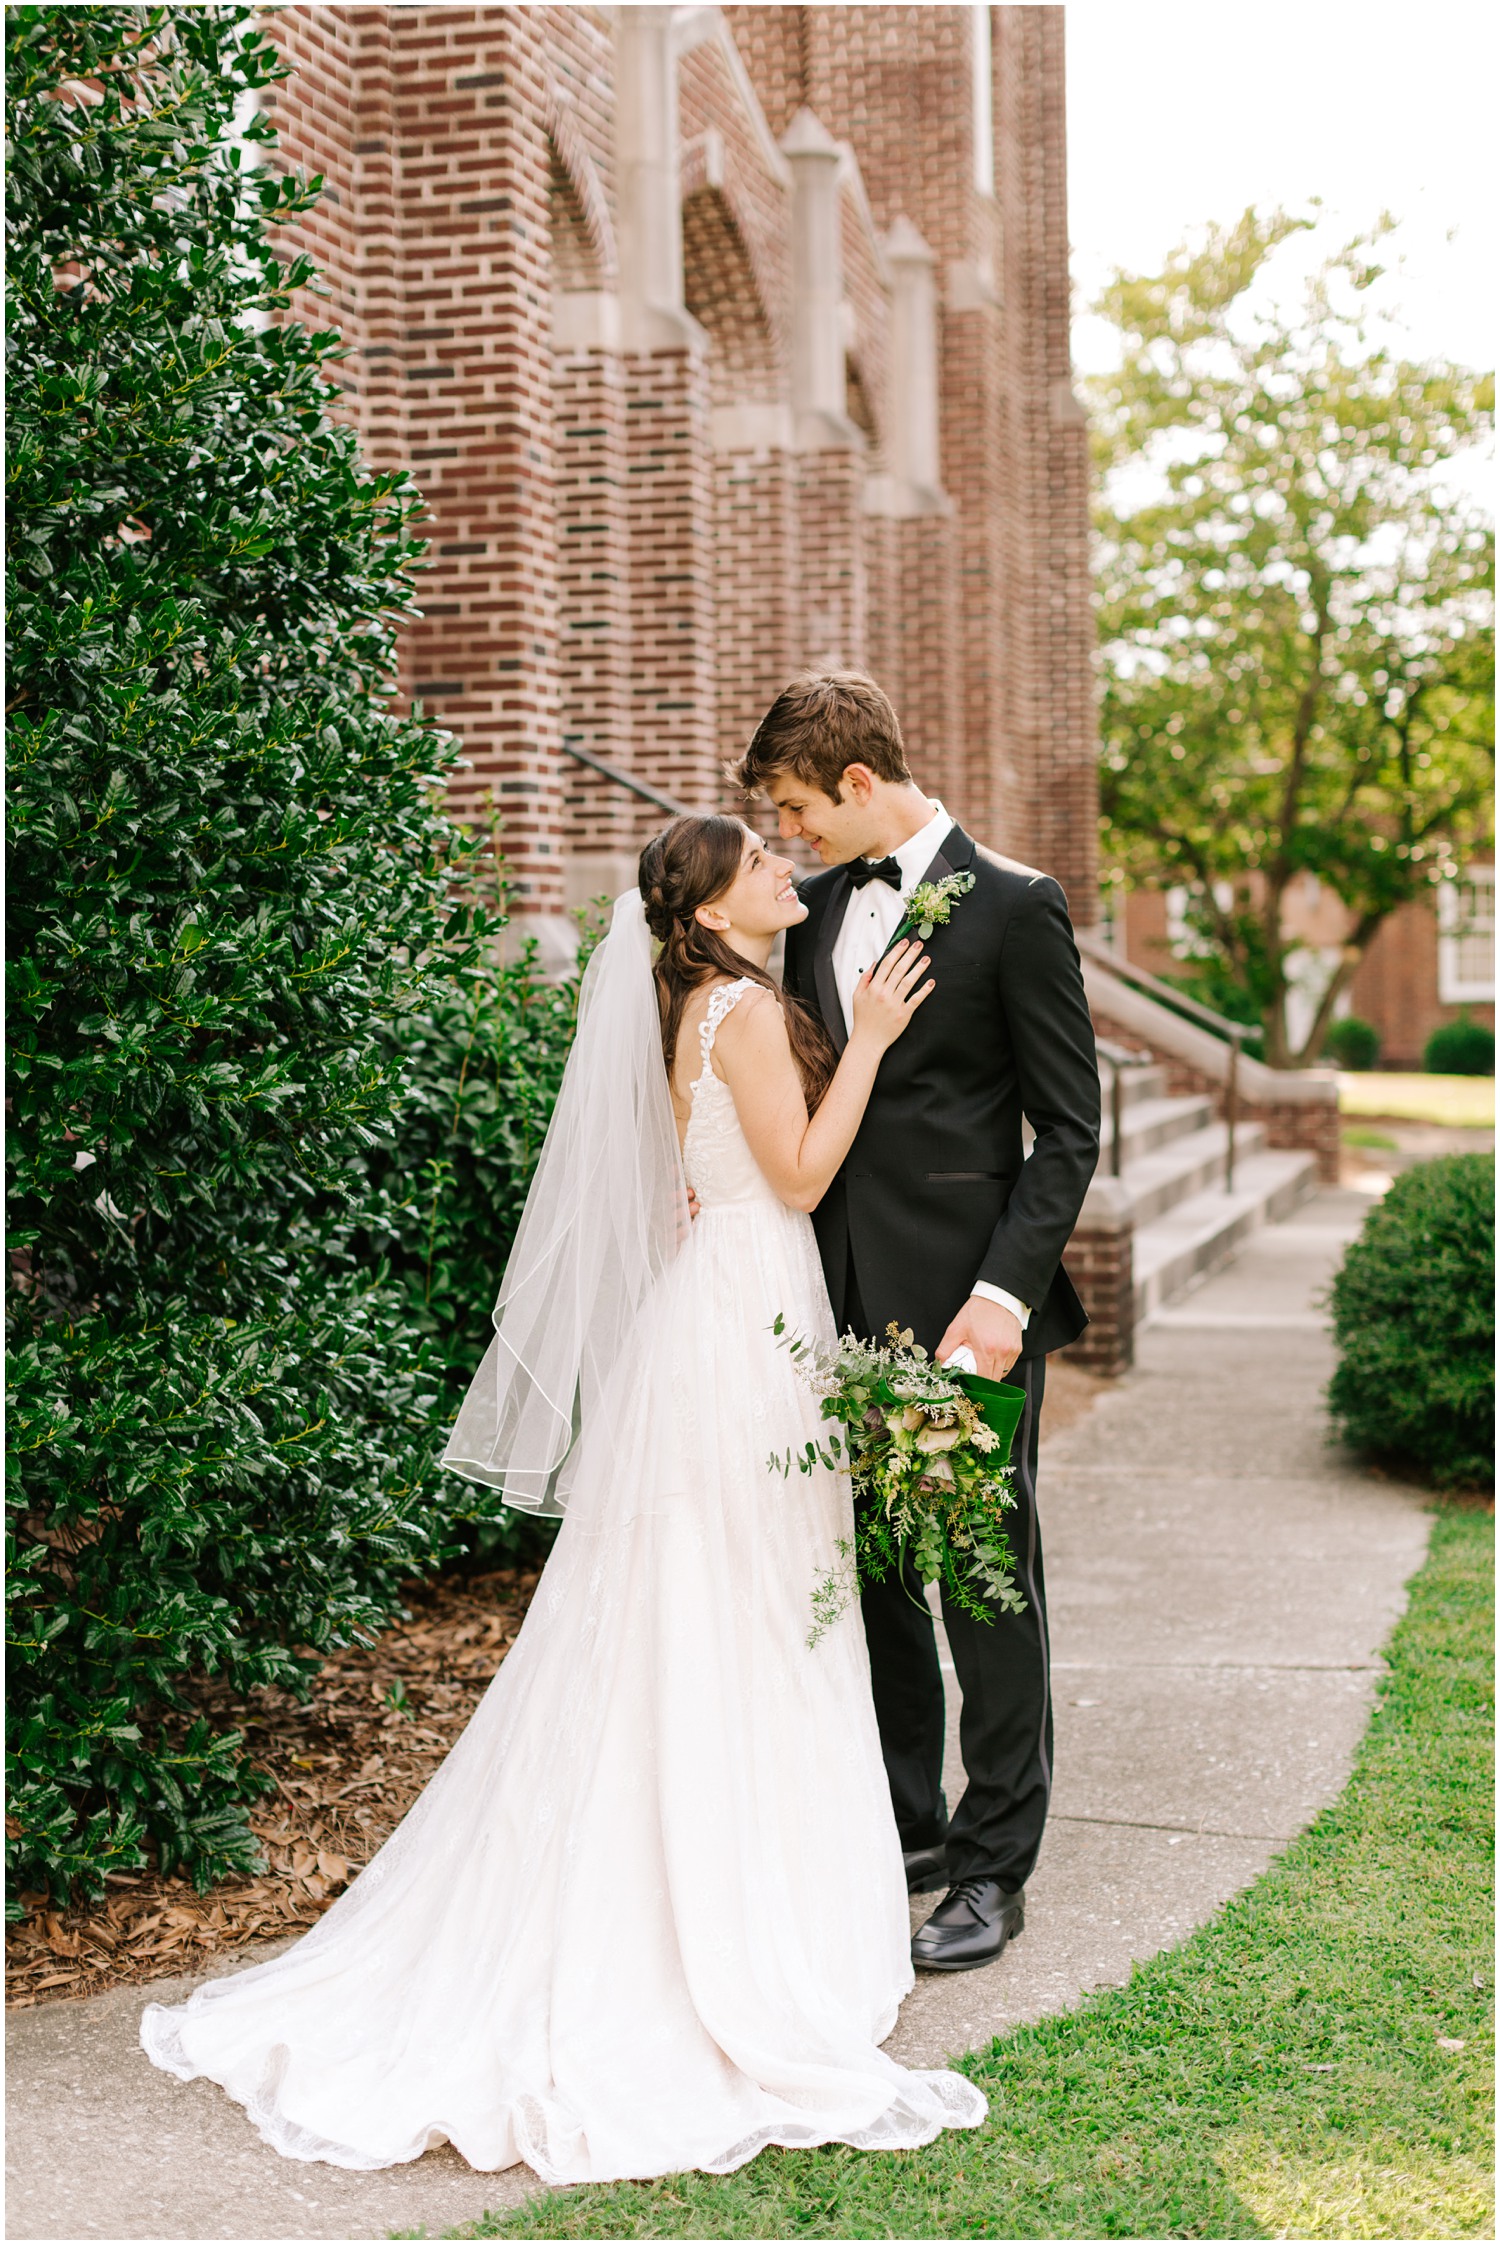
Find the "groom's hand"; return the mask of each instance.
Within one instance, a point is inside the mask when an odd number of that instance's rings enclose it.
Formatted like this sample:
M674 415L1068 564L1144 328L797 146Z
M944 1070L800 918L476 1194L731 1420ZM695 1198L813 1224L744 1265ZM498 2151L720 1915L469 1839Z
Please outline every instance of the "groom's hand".
M1020 1322L1009 1309L982 1296L971 1296L946 1330L937 1349L937 1364L944 1364L957 1349L966 1344L972 1349L980 1376L1001 1381L1020 1355L1023 1338Z

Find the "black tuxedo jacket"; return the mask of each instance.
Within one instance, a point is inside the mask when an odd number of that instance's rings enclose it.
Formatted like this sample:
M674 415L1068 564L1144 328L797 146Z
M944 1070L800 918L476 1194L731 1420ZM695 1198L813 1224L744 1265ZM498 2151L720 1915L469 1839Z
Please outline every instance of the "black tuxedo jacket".
M976 880L926 946L936 987L883 1060L852 1150L813 1217L834 1313L841 1330L850 1261L869 1326L879 1336L893 1319L931 1351L979 1278L1032 1305L1021 1355L1040 1356L1075 1339L1088 1321L1060 1262L1099 1156L1100 1093L1093 1031L1064 894L1053 878L982 849L954 825L924 879L970 869ZM854 888L846 867L813 875L799 890L809 916L786 934L785 986L820 1012L840 1052L848 1041L833 973L833 948ZM1036 1134L1033 1150L1023 1161L1022 1114Z

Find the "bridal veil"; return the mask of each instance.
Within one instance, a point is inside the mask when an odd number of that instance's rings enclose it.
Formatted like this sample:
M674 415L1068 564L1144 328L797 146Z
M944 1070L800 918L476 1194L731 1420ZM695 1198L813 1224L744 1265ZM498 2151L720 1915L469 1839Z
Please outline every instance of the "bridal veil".
M441 1461L452 1470L500 1490L508 1506L544 1514L561 1514L578 1474L609 1375L636 1325L646 1297L683 1244L689 1221L682 1161L662 1055L660 1022L643 901L634 889L616 899L608 932L584 970L576 1037L493 1314L494 1336L462 1404Z

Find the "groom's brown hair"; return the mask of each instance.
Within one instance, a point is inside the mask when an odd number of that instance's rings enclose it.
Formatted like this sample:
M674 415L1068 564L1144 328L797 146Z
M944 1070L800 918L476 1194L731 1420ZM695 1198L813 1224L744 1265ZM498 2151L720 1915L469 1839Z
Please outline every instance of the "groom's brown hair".
M840 800L842 775L849 764L863 764L882 781L910 782L899 719L887 695L871 677L851 670L799 674L778 696L761 721L742 757L728 768L731 779L748 795L762 791L775 773L790 773L834 801Z

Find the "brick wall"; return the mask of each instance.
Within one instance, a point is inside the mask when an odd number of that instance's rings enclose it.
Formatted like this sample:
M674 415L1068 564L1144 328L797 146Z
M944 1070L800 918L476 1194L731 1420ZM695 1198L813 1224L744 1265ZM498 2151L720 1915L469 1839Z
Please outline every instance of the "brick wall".
M732 56L713 30L682 54L677 71L685 311L680 348L623 348L612 13L596 7L291 6L268 19L295 73L269 100L285 162L326 175L328 195L301 231L326 272L328 295L298 308L348 341L341 379L373 460L412 468L425 494L430 549L419 625L403 636L400 687L460 735L470 766L453 793L460 816L499 815L523 911L545 921L604 867L616 878L660 818L565 752L577 746L690 803L723 801L720 760L736 751L791 667L814 660L863 664L888 681L920 776L989 844L1048 866L1093 917L1093 718L1083 439L1068 384L1061 11L1045 7L992 8L996 194L975 188L973 11L967 7L727 8ZM848 150L840 177L849 417L860 433L797 449L790 415L791 191L774 143L804 103ZM891 287L879 236L905 214L938 258L942 511L869 512L869 479L886 470Z
M1441 1023L1459 1018L1463 1008L1439 1002L1438 923L1434 905L1425 899L1402 905L1378 931L1357 972L1350 993L1350 1011L1375 1025L1381 1036L1380 1066L1395 1069L1420 1069L1427 1039ZM1471 1019L1493 1029L1495 1005L1477 1002L1467 1008Z
M1064 1257L1064 1268L1077 1290L1090 1322L1083 1335L1064 1352L1070 1361L1103 1377L1118 1377L1133 1364L1134 1324L1133 1225L1123 1191L1100 1179L1092 1191Z

